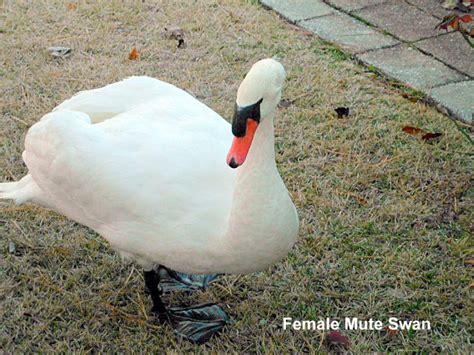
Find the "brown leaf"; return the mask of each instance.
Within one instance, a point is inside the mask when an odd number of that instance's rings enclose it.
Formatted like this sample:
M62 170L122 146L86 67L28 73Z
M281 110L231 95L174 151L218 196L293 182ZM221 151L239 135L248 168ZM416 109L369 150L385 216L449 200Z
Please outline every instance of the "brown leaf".
M424 140L427 141L436 139L442 136L442 133L427 133L422 136L423 141Z
M448 30L448 27L458 27L459 23L458 16L455 14L452 14L445 16L442 20L438 25L436 25L435 29L442 30L440 29Z
M349 338L341 334L340 332L336 331L332 331L328 333L327 333L325 337L325 339L328 345L342 345L346 347L350 347L351 344Z
M399 331L395 329L391 329L387 326L386 326L383 328L387 333L392 335L397 333Z
M402 128L402 131L406 133L411 135L415 135L423 133L425 133L426 132L422 129L415 127L410 126L406 126Z
M134 60L138 59L139 55L138 50L134 47L133 47L129 54L129 60Z
M413 95L411 95L407 93L401 93L401 95L402 97L407 99L414 103L418 102L419 101L421 100L417 97Z
M67 9L71 11L76 10L77 8L77 3L73 2L67 4Z

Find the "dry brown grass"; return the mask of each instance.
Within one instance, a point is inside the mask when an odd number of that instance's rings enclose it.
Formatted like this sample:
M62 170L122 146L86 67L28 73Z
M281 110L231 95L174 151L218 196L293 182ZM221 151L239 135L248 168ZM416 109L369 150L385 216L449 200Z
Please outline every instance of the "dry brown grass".
M278 162L283 177L297 205L301 220L300 241L287 259L265 272L239 277L223 277L206 292L196 292L189 301L177 293L170 298L173 303L213 300L224 304L235 322L219 337L200 347L177 340L168 328L157 325L149 315L150 301L144 293L140 270L121 261L98 235L56 214L29 205L17 206L2 201L0 223L1 270L0 348L8 352L85 351L125 351L190 350L282 352L312 350L326 352L321 333L282 331L281 323L284 316L302 319L355 317L385 319L391 314L401 318L430 320L434 329L430 332L404 332L392 335L381 332L347 331L354 352L399 350L450 351L471 349L472 315L469 305L472 266L465 262L472 257L472 148L448 119L431 107L404 99L392 88L330 46L294 28L252 1L147 1L131 3L79 1L76 10L68 10L67 2L39 1L6 1L0 21L0 93L1 97L0 136L0 181L20 178L27 171L21 160L23 138L28 128L44 114L77 91L102 86L130 75L143 74L163 79L188 90L226 118L231 114L237 85L253 61L277 54L289 71L284 96L296 102L282 111L276 123ZM440 141L429 144L400 131L406 123L444 134ZM160 36L165 25L180 25L185 31L186 49L176 49L176 42ZM53 60L45 50L53 44L73 47L73 56L64 60ZM350 105L353 115L339 120L332 109L339 105ZM128 53L134 45L140 51L140 60L128 61ZM8 241L16 243L18 255L8 254Z

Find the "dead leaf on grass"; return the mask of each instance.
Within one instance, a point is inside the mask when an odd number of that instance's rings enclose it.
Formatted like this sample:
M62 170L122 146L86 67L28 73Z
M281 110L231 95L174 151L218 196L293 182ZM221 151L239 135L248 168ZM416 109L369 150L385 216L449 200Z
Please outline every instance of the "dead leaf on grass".
M348 116L350 112L350 109L347 107L338 107L334 109L337 114L338 118L340 118Z
M325 337L326 343L329 345L341 345L345 347L350 347L351 343L348 337L341 334L341 333L337 331L333 331L328 333L327 333Z
M68 2L67 9L71 11L78 9L77 8L77 3L73 2L69 3Z
M129 54L128 58L130 59L128 60L134 60L138 59L139 55L138 50L134 47L133 47Z
M402 131L406 133L411 135L415 135L420 134L425 132L425 131L419 128L410 126L406 126L402 128Z
M398 330L389 328L390 327L386 326L382 329L385 330L388 334L392 335L397 334Z
M423 140L428 141L436 139L442 136L442 133L427 133L422 136L422 138Z
M421 138L425 141L429 141L434 140L442 136L442 133L434 132L428 132L420 128L415 127L411 126L406 126L402 128L402 131L408 134L413 135L418 135L422 134Z

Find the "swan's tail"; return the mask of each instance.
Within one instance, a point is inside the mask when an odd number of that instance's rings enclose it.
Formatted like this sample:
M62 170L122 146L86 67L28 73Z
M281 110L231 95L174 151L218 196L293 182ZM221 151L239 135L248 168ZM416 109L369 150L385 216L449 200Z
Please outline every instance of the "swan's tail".
M9 199L13 200L18 204L22 204L29 201L33 201L35 197L37 189L38 189L36 184L32 179L31 175L25 175L20 181L14 182L0 183L0 199Z

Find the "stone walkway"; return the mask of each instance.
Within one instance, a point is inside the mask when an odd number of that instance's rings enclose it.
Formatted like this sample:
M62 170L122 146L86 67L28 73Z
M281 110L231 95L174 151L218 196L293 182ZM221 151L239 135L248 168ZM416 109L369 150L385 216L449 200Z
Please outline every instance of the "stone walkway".
M274 10L291 22L314 33L321 38L337 45L349 52L357 59L366 65L373 66L389 77L400 81L411 87L425 92L428 100L435 103L443 112L471 124L474 120L474 50L463 38L459 32L435 30L436 25L450 12L441 7L440 0L262 0L262 4Z

